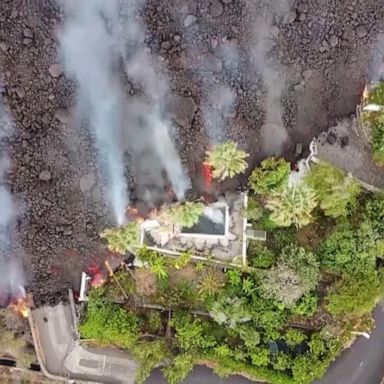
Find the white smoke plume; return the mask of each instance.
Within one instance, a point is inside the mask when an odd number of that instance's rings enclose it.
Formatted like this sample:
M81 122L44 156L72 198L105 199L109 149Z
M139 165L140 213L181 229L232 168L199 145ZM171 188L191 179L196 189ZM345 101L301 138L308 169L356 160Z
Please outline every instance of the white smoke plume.
M221 85L218 88L207 91L201 108L202 108L205 129L210 140L211 144L216 144L227 139L229 131L228 128L229 118L234 114L234 104L236 97L235 92L229 87Z
M13 240L18 211L8 187L6 178L10 163L6 150L5 139L10 137L13 132L12 124L8 114L0 102L0 306L7 305L9 299L24 295L24 276L20 260L16 259L17 255L13 251Z
M126 115L129 122L129 128L125 132L125 136L129 150L137 160L138 176L141 180L141 184L144 194L151 196L150 185L156 185L159 189L163 188L164 180L158 177L164 169L179 201L183 199L186 191L190 186L190 181L185 172L173 141L174 134L171 124L166 117L166 99L169 94L169 81L161 69L160 64L153 59L145 45L145 29L141 20L136 16L143 2L137 1L131 2L123 1L122 9L124 23L120 25L120 34L127 37L121 40L120 50L124 61L126 74L131 81L141 89L142 94L127 101L131 105L126 108ZM153 197L147 197L150 202Z
M248 2L248 8L252 17L251 37L252 41L251 59L256 69L261 75L266 92L264 110L265 108L265 120L261 130L261 136L263 148L266 154L273 155L279 155L283 145L287 138L287 133L282 118L282 112L281 99L285 86L285 81L282 75L282 69L267 55L275 44L274 37L275 32L272 28L276 16L282 16L291 8L288 0L273 2L268 2L263 9L259 9L255 8L255 3L251 1Z
M121 91L113 71L113 50L114 42L113 37L107 28L106 20L116 19L118 15L118 1L90 0L79 1L75 0L70 0L65 3L67 16L65 27L59 37L61 45L63 60L66 71L76 79L79 85L79 104L82 109L81 113L87 118L94 131L97 145L102 161L106 168L106 174L109 186L109 196L118 226L123 223L125 209L128 203L128 195L126 182L124 177L123 158L123 152L119 144L119 137L122 124Z
M377 34L376 42L372 50L371 55L371 59L368 66L368 81L374 83L384 80L384 33Z
M164 96L167 91L167 80L160 75L144 45L145 32L138 18L141 2L134 0L68 0L66 4L67 21L64 29L60 36L64 64L67 72L79 82L79 105L88 106L82 114L87 115L95 132L98 149L106 166L106 172L110 182L110 197L118 223L122 223L125 208L128 202L128 195L123 163L125 150L130 150L139 171L141 162L149 158L154 167L159 164L165 169L179 199L183 198L189 182L182 169L181 162L170 137L167 123L162 117ZM124 63L126 74L133 83L141 87L145 97L141 99L145 107L135 111L135 116L131 116L132 109L128 106L132 101L123 94L117 69L122 59ZM151 125L146 137L141 136L142 124L136 124L139 120ZM139 147L153 155L140 159ZM137 175L140 181L145 180L145 175ZM157 177L154 185L159 186L161 180ZM140 110L145 114L137 116Z

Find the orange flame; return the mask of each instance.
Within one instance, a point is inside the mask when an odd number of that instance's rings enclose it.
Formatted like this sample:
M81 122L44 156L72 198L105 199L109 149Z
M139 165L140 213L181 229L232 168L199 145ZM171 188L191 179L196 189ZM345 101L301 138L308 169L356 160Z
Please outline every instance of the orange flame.
M27 298L23 297L22 297L11 303L9 307L21 316L25 318L27 318L29 314L29 309L28 302Z

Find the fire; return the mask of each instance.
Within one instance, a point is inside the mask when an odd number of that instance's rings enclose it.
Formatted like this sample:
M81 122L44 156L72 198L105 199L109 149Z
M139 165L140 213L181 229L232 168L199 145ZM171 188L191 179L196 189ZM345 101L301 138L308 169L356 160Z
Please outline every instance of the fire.
M23 317L26 318L28 317L29 313L28 299L25 297L20 297L10 304L9 308L10 308L17 313Z
M93 264L88 268L88 272L91 277L91 284L92 286L97 288L102 286L106 281L106 280L100 267L95 264Z
M204 162L202 165L202 172L204 181L204 185L206 190L210 190L212 183L213 175L212 177L213 170L211 165L207 163Z

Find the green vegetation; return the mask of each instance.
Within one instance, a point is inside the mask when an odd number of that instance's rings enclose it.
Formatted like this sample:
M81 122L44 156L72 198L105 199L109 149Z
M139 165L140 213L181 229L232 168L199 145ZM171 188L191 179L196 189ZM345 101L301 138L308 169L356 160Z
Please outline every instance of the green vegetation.
M173 206L169 208L169 213L171 221L175 224L181 227L186 228L190 228L197 224L201 215L203 214L204 208L203 203L199 202L186 202L181 204Z
M376 162L381 165L384 165L384 113L379 113L372 121L371 131L372 145L373 157Z
M330 164L325 162L320 163L312 166L311 171L306 180L309 186L311 186L316 193L320 203L320 206L324 212L325 215L333 217L347 216L350 211L357 206L357 198L361 191L361 189L357 182L350 176L345 174L340 170Z
M313 221L312 212L317 205L316 195L313 190L312 190L304 184L302 184L295 186L285 186L282 191L272 193L269 198L266 206L271 212L270 219L277 225L283 227L287 227L294 225L298 228L306 225Z
M243 173L247 167L247 163L245 160L249 155L245 152L239 149L238 148L236 143L232 141L228 141L214 146L212 150L206 152L207 158L205 162L213 168L213 177L222 181L227 178L231 178L238 174Z
M371 325L370 314L375 305L384 295L384 198L382 194L362 193L354 179L326 163L320 163L296 186L288 186L285 161L268 159L274 176L268 179L269 172L259 170L255 173L262 175L252 181L258 185L255 195L250 196L247 214L255 228L268 228L267 242L249 241L247 253L248 265L241 268L215 266L209 262L197 263L191 259L192 253L185 253L174 259L142 247L136 253L145 267L134 269L132 277L124 270L117 271L115 275L130 298L125 300L119 287L111 280L103 288L93 289L80 329L82 337L102 345L115 345L129 350L141 366L136 381L143 383L153 368L160 365L163 373L169 383L178 383L186 377L196 364L208 364L222 377L239 373L256 380L262 380L275 384L309 384L323 375L329 365L352 339L352 331L367 331Z
M249 186L255 193L260 194L267 194L273 191L277 191L286 184L290 171L290 166L288 162L281 158L277 159L273 157L271 157L262 161L260 167L254 169L249 179Z
M138 247L139 243L139 228L137 222L129 222L125 227L117 228L109 228L104 230L100 235L100 237L106 239L108 243L108 248L112 251L120 254L124 254L128 252L133 252Z
M383 110L379 111L367 111L363 112L363 123L369 128L371 137L373 158L380 166L384 165L384 111ZM368 103L378 105L384 107L384 82L380 82L369 92L368 99Z
M6 324L7 323L6 316L7 318L6 310L2 310L0 314L0 353L7 356L15 359L17 364L17 368L23 368L28 369L32 363L36 362L36 357L32 348L23 336L23 335L10 329L7 329Z

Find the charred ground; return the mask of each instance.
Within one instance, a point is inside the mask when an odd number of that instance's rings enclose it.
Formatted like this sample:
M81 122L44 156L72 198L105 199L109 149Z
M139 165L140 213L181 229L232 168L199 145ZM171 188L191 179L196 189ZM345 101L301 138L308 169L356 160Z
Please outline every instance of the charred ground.
M147 29L146 44L167 74L173 96L167 103L168 109L176 123L176 144L192 179L199 173L204 152L209 143L206 121L218 117L219 138L230 137L251 153L250 169L269 153L260 139L260 131L266 116L266 95L268 91L263 70L250 53L261 40L267 63L274 63L281 86L281 112L288 136L281 150L288 158L293 158L295 143L308 143L314 135L325 129L337 118L353 113L365 84L368 61L378 35L384 26L384 10L380 0L347 0L342 2L314 0L295 2L291 4L258 0L186 1L148 0L142 15ZM98 234L109 222L108 208L103 201L103 178L97 168L92 138L88 131L69 124L69 116L76 101L76 85L63 74L49 73L51 65L58 62L57 31L64 17L55 1L3 0L0 5L0 82L3 99L9 108L17 130L11 143L12 172L9 179L12 192L24 203L18 236L25 252L24 260L29 286L38 304L57 301L68 286L77 282L80 271L102 256ZM233 108L226 108L225 113L213 103L207 102L210 90L230 89L234 99ZM122 75L127 96L140 91ZM257 14L268 19L263 31L257 29ZM227 184L225 188L235 188L245 184L239 179ZM130 187L134 190L134 176L130 176ZM286 5L292 5L287 13Z

